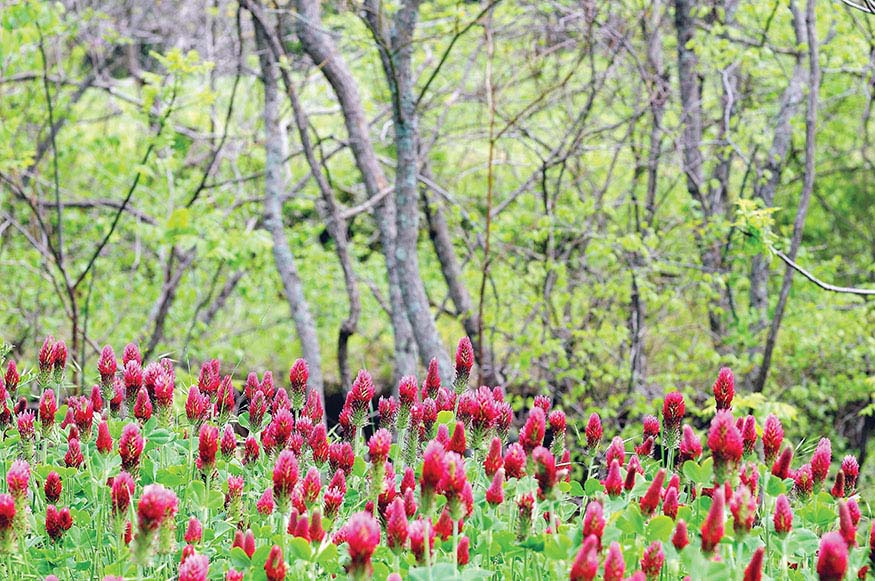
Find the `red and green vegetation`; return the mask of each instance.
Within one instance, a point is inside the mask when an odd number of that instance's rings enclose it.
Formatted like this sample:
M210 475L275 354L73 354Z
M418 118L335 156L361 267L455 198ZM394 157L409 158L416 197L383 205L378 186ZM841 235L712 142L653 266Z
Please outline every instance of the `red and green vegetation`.
M800 443L787 441L779 417L756 418L735 405L735 379L730 369L719 370L704 430L694 428L682 394L673 390L641 421L642 433L628 440L605 433L598 410L591 413L581 434L570 429L567 415L545 396L535 397L529 410L513 410L500 387L471 387L472 349L467 337L459 342L452 381L441 378L435 361L420 384L414 376L403 377L394 395L377 399L369 372L360 370L348 392L336 426L328 429L320 395L308 388L309 367L297 359L285 380L251 371L243 386L235 385L218 360L209 360L189 379L168 358L146 363L135 343L125 347L120 362L110 346L104 347L95 370L82 370L97 381L88 395L76 395L66 381L66 343L46 338L36 368L4 361L0 418L5 430L0 455L7 490L0 495L0 567L4 579L77 579L280 580L346 577L353 579L639 579L846 579L865 576L875 556L875 528L853 455L834 459L828 437Z

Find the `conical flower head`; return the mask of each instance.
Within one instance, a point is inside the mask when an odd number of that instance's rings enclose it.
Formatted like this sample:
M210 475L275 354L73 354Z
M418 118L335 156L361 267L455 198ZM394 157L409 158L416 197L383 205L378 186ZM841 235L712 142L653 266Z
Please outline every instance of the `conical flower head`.
M604 564L604 581L623 581L625 570L625 563L620 546L616 541L611 543L606 556Z
M747 486L742 484L737 487L730 501L730 511L733 517L734 523L734 529L737 535L742 535L748 533L751 529L756 516L757 503L755 498Z
M587 506L583 521L583 538L588 538L591 534L598 540L597 547L599 551L601 548L601 541L604 531L606 523L603 508L600 502L596 500L591 500Z
M811 465L811 471L815 485L821 485L825 480L828 474L832 458L831 441L827 438L822 438L819 442L812 456Z
M615 497L621 494L623 489L623 480L620 474L620 468L618 460L613 459L610 464L606 478L602 483L605 488L605 492L611 497Z
M671 540L671 541L676 550L680 551L689 544L688 532L686 522L682 519L677 521Z
M596 578L599 566L598 551L597 549L598 541L593 535L585 539L572 565L569 577L571 581L591 581Z
M486 492L486 499L489 504L496 506L502 504L504 500L504 495L503 486L505 478L504 468L499 468L494 475L491 484Z
M666 472L664 468L660 468L654 479L649 486L645 494L639 501L639 505L643 514L648 515L652 515L658 507L662 494L662 488Z
M765 549L766 548L760 545L755 551L749 563L744 572L744 581L762 581L762 572Z
M723 483L727 479L729 471L734 471L743 454L743 444L741 435L736 427L731 413L725 410L717 412L712 421L708 437L708 446L711 450L714 461L715 475L718 483Z
M821 539L816 568L820 581L842 581L848 568L848 547L840 533L834 532L828 532Z
M663 405L663 433L664 443L666 447L671 448L677 447L679 442L681 426L685 412L685 402L683 396L680 392L675 391L666 395Z
M720 486L714 492L712 498L712 504L708 514L701 528L702 546L703 552L710 553L714 551L722 538L724 533L724 505L725 503L723 486Z
M597 413L593 412L589 418L585 431L587 442L586 446L588 451L591 451L598 447L603 435L603 429L600 417Z
M726 410L731 409L731 405L735 392L735 380L732 372L729 368L725 367L720 369L717 379L713 386L713 391L717 410Z
M781 422L774 414L770 414L766 419L763 430L762 438L765 460L767 464L772 464L776 459L782 444L784 436L784 431Z
M775 530L779 535L785 535L792 530L793 514L787 497L783 494L777 497L773 518L773 522Z
M665 556L660 541L654 541L644 552L641 561L641 569L648 580L658 579L665 560Z

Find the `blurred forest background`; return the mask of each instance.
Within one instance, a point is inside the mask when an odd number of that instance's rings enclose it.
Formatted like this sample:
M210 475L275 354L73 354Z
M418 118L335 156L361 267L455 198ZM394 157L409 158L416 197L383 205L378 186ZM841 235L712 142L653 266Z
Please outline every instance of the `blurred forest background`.
M580 426L592 409L632 431L670 388L685 391L690 413L706 415L716 371L727 364L738 376L737 408L778 414L794 438L831 435L835 447L868 457L875 385L875 308L862 289L875 288L875 125L875 18L831 1L773 0L545 0L421 1L215 0L29 0L3 3L0 36L0 335L23 365L32 367L45 334L67 340L79 385L93 383L100 347L137 341L149 361L167 355L195 375L202 361L215 356L242 382L250 369L283 375L296 356L310 360L311 382L331 399L341 397L359 367L371 369L387 393L402 374L418 373L436 356L448 381L457 338L472 337L480 382L501 385L517 399L550 394ZM822 281L859 290L833 293L803 277L786 263L794 262Z

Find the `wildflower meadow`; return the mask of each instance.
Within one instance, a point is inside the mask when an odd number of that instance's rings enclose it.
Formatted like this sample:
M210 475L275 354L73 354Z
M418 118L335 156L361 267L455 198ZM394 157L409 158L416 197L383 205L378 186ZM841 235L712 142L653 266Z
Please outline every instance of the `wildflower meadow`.
M434 362L423 379L403 377L394 395L375 398L375 385L367 371L360 371L349 389L337 425L328 430L322 401L308 386L308 364L299 358L283 378L251 372L243 385L235 385L218 360L206 361L191 381L183 380L170 359L145 362L135 344L125 346L120 361L111 346L104 347L96 369L85 371L96 380L89 394L75 395L65 381L67 350L64 341L46 338L36 368L11 360L4 362L0 419L5 429L0 454L6 489L0 496L0 571L3 579L73 579L284 580L326 578L438 580L442 579L699 580L817 579L831 581L866 577L875 555L875 528L855 457L833 458L829 437L818 438L811 455L801 455L799 443L785 440L780 418L736 414L734 374L724 367L713 384L713 414L703 432L689 424L683 395L670 391L641 422L641 434L630 441L605 433L597 410L571 431L569 417L545 396L536 396L530 409L513 409L500 387L471 386L472 346L466 337L458 343L453 378L441 378Z

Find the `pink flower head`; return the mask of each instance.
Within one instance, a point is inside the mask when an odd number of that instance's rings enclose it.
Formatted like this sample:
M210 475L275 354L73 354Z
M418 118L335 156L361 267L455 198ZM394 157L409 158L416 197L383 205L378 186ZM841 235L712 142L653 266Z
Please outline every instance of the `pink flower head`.
M838 500L839 518L839 531L849 548L857 546L856 534L857 532L856 525L850 511L848 504L843 500Z
M589 536L584 541L574 560L569 576L570 581L590 581L594 580L598 572L599 565L598 548L598 540L593 536Z
M681 463L691 460L696 460L702 455L702 446L701 441L689 424L683 424L682 437L680 443L680 455L679 459Z
M663 436L666 446L670 448L677 446L684 414L685 414L685 402L683 396L680 392L675 391L666 395L663 404Z
M505 452L504 461L504 468L508 478L521 478L526 474L525 470L525 466L527 458L526 453L522 446L518 443L513 443L508 446Z
M432 555L435 539L435 528L431 522L431 519L425 519L421 518L409 524L409 534L410 548L418 563L424 563L426 549Z
M332 471L340 469L345 473L349 473L353 465L355 459L353 449L349 442L338 442L330 445L328 449L329 466Z
M287 502L298 480L298 463L294 453L288 450L283 450L278 457L273 470L273 487L274 495L279 503L282 505Z
M38 355L39 370L44 373L51 372L53 365L54 336L50 335L46 337Z
M189 520L184 536L185 542L189 544L197 544L202 540L203 530L201 523L197 517L191 516Z
M639 501L639 505L643 514L648 515L652 515L658 508L662 493L662 488L666 472L664 468L660 468L654 479L649 486L645 494Z
M299 399L300 403L296 407L296 409L301 409L305 401L304 397L307 389L307 384L309 377L309 370L306 360L298 358L294 363L290 369L289 374L289 379L293 396L293 399Z
M625 570L625 564L623 555L619 544L615 541L610 544L604 564L604 581L623 581Z
M137 510L139 528L144 531L152 531L158 529L166 518L174 516L178 508L178 499L172 491L159 484L150 484L145 487L138 503Z
M439 366L436 358L432 358L429 363L425 382L423 383L421 396L424 401L427 398L437 399L438 391L441 386L441 379L439 373Z
M345 539L349 546L349 553L351 561L347 568L348 572L355 577L363 575L370 575L372 570L371 557L380 541L380 528L379 524L370 513L362 511L351 516L345 527Z
M236 391L232 383L232 379L230 375L226 375L222 380L216 393L215 414L221 418L226 418L230 413L234 411L236 404Z
M78 468L82 465L84 461L79 440L75 438L68 441L68 449L65 455L64 459L66 467Z
M491 477L496 473L498 469L503 467L503 462L501 441L498 437L494 437L491 442L489 450L484 461L484 468L487 476Z
M737 487L729 502L730 510L733 517L733 524L735 533L740 536L751 531L756 515L757 503L755 498L748 487L742 484Z
M189 389L185 406L186 414L187 418L192 425L199 425L205 418L209 403L209 395L202 393L196 384Z
M387 510L386 519L386 528L387 546L391 549L396 551L402 549L406 543L408 536L408 522L405 510L404 501L400 498L395 498L389 506Z
M71 514L68 508L63 508L59 511L55 505L47 505L45 524L46 531L52 541L57 542L61 539L64 533L71 528L73 523Z
M47 503L52 504L57 503L59 499L63 488L61 479L57 472L51 471L47 476L44 483L44 491Z
M765 547L759 546L755 551L747 567L745 568L743 580L746 581L761 581L762 577L763 559L764 559Z
M655 416L651 415L645 415L642 420L643 436L645 440L650 437L656 437L659 432L659 421Z
M167 410L171 408L173 403L173 396L175 385L175 381L173 375L162 369L155 379L154 388L154 398L156 406L162 410ZM167 361L166 359L161 361Z
M381 464L385 463L389 455L392 443L392 435L388 430L380 428L374 433L368 441L368 445L371 462L375 464Z
M713 494L711 507L707 516L701 528L702 544L702 548L703 552L710 553L714 551L722 538L724 533L724 492L723 487L717 487Z
M756 422L754 416L749 415L745 418L742 430L741 430L743 446L743 453L746 455L753 453L758 437L756 429Z
M381 396L378 403L378 409L380 421L380 426L383 428L391 429L395 427L396 422L399 409L399 402L395 397L391 396L388 398Z
M365 370L360 370L350 390L350 404L355 414L362 414L362 421L356 423L356 425L363 425L364 416L374 396L374 385L370 374Z
M828 438L822 438L819 442L812 456L811 465L811 472L815 485L820 485L826 478L828 474L832 458L831 443Z
M798 469L797 469L794 475L794 483L793 490L796 495L803 498L806 498L812 494L814 484L811 466L809 464L805 464Z
M3 493L0 496L0 538L7 539L12 530L16 513L15 502L11 495Z
M285 581L287 570L283 555L282 549L278 545L273 545L264 566L266 576L268 581Z
M623 489L623 480L620 474L620 467L617 459L613 459L610 464L606 478L602 482L606 492L610 497L615 497L621 494Z
M408 408L417 403L417 396L418 390L417 381L414 376L405 376L400 380L398 389L399 391L399 400L402 407L407 406Z
M104 403L102 394L100 386L94 385L91 392L90 401L94 412L101 413L104 408Z
M49 429L53 426L55 419L55 415L58 408L57 402L54 391L51 389L46 389L41 396L39 404L39 418L44 428Z
M225 577L225 581L244 581L243 572L236 571L235 569L231 568L226 573Z
M113 513L117 515L122 515L128 511L135 488L135 484L131 476L126 472L122 471L112 479L111 488L111 498Z
M209 560L207 556L202 554L194 554L187 558L179 565L177 581L207 581L209 570Z
M504 500L504 495L503 486L505 478L504 468L499 468L494 475L491 484L486 492L486 499L489 504L496 506L502 504Z
M24 460L14 460L7 473L6 478L8 489L12 496L18 500L22 499L26 496L29 484L31 470L28 462Z
M720 410L715 416L712 421L708 437L708 445L711 450L714 460L715 475L719 484L727 480L728 472L735 469L742 456L743 450L742 437L734 423L732 415L730 411Z
M793 456L793 451L791 447L785 447L771 468L771 473L776 476L782 479L787 479L790 475L790 467Z
M135 361L139 364L143 363L142 362L142 357L136 343L130 343L125 346L123 353L123 365L127 365L131 360Z
M848 568L848 547L841 534L835 532L825 533L821 539L816 568L820 581L842 581Z
M840 470L844 475L845 494L849 496L855 491L860 468L856 457L852 455L846 455L842 461Z
M447 450L464 456L464 454L467 448L467 444L464 424L461 422L456 422L452 435L447 445Z
M16 363L14 360L10 360L7 365L7 368L3 378L4 379L5 387L8 391L10 395L14 397L20 382L20 375L17 369Z
M604 531L606 523L603 510L601 503L596 500L593 500L587 505L583 521L583 538L587 538L592 535L598 540L597 549L601 551L601 541Z
M682 519L677 521L675 529L672 535L671 541L674 547L679 551L680 551L689 544L687 528L686 522Z
M735 382L734 376L731 370L726 367L722 367L719 372L718 377L713 386L713 391L716 403L716 410L727 410L731 409L731 405L735 392L734 386Z
M203 424L199 430L198 453L197 463L199 470L205 473L211 472L215 465L219 442L218 444L219 432L218 427L208 424Z
M23 411L17 415L17 426L21 440L32 440L35 436L35 417L32 411Z
M616 459L622 467L625 463L625 445L622 438L619 436L615 436L612 440L606 452L605 461L610 466L611 461Z
M542 444L545 433L545 425L546 419L544 411L538 407L534 407L530 411L526 422L520 434L519 441L526 453L529 453Z
M663 551L661 542L655 540L644 552L640 563L642 572L644 572L647 579L658 579L665 560L665 556Z
M793 514L787 497L783 494L777 497L773 519L774 528L776 532L781 535L785 535L792 530Z
M428 444L423 454L423 467L420 479L420 483L421 489L424 495L428 495L438 491L438 486L445 475L446 469L445 452L444 447L437 442L433 441Z
M670 487L666 492L663 502L663 514L669 518L676 519L679 506L678 493L678 488L674 487Z
M470 539L465 535L461 535L458 542L457 553L457 562L460 567L468 564L470 559Z
M144 423L151 418L153 411L153 407L148 392L145 387L142 387L138 390L135 404L133 409L134 417Z
M552 404L550 398L544 395L537 395L534 397L533 406L540 408L544 411L545 415L548 415Z
M101 377L101 382L106 388L112 385L113 378L117 370L118 365L114 351L110 345L105 345L102 350L98 362L98 371Z
M133 400L136 396L138 391L143 384L143 370L139 362L135 360L130 360L125 365L123 373L123 380L127 397L129 401Z
M830 492L835 499L844 498L845 494L845 477L844 473L840 470L836 472L835 478L835 482Z
M220 449L223 457L227 459L233 456L236 451L237 444L236 440L236 436L233 428L230 424L226 424L223 431L220 445Z
M535 477L538 483L538 492L540 498L544 498L550 494L557 481L557 472L555 462L555 458L551 452L542 446L537 446L532 453L532 457L535 467Z
M762 437L765 460L767 464L772 464L776 459L784 437L784 433L782 425L780 421L774 414L770 414L766 419Z
M474 362L474 353L472 343L467 336L459 340L456 352L455 361L455 370L457 378L462 376L467 380Z
M321 489L321 477L319 471L314 467L310 467L302 482L301 490L303 502L309 506L315 503L318 499Z

